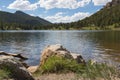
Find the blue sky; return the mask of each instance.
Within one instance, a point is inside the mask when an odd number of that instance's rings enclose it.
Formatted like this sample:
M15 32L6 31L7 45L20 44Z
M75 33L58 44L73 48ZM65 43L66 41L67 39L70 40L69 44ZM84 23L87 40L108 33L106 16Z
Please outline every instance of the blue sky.
M1 11L5 11L13 13L18 10L20 10L24 12L33 16L38 16L47 20L53 23L61 23L59 22L65 23L77 21L89 16L101 9L106 3L112 1L110 0L0 0L0 9Z

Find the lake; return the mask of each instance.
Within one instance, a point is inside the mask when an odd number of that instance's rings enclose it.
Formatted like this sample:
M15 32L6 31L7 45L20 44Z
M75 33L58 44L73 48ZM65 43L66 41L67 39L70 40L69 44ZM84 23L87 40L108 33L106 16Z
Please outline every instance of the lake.
M30 65L35 65L39 64L40 56L40 55L42 51L45 47L45 46L53 44L61 44L70 51L76 53L80 54L85 58L83 59L88 60L93 59L99 62L103 62L116 63L120 64L120 31L88 31L83 30L77 31L78 30L62 31L42 30L38 31L40 30L21 31L7 30L9 31L0 31L0 51L3 51L11 53L20 53L29 58L26 62Z

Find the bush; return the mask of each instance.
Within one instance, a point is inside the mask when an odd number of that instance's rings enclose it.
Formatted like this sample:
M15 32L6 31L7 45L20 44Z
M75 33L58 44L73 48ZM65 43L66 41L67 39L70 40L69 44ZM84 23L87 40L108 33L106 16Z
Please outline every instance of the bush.
M79 72L83 72L82 71L84 67L83 66L85 65L76 64L78 63L74 60L67 59L62 57L61 57L52 56L48 58L44 65L40 66L39 71L42 73L53 73L66 72L77 72L75 73Z
M116 80L113 78L118 78L120 74L120 73L115 67L111 66L109 66L105 63L93 63L93 65L91 61L87 61L89 62L86 64L86 67L83 74L82 75L83 77L88 78L92 80L97 80L97 78L102 78L106 80Z
M45 73L61 73L72 72L77 73L80 77L91 80L100 80L97 78L101 78L107 80L116 80L113 78L118 78L120 76L120 72L114 67L106 65L108 64L102 63L94 63L91 61L89 61L85 64L87 65L79 64L74 60L67 59L60 57L54 56L52 56L48 58L44 65L40 66L38 70L35 74L42 73L42 74Z

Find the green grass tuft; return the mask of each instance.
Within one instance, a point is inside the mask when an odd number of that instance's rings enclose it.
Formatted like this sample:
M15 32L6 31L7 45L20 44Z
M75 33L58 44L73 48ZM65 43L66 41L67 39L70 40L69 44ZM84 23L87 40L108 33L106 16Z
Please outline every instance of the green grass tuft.
M10 72L6 70L1 70L0 68L0 80L7 79L9 79L10 75L9 77L10 73Z
M82 77L89 79L88 78L91 80L97 80L99 78L100 79L101 78L107 80L115 80L115 78L118 78L120 74L120 73L115 67L111 66L109 66L105 63L93 63L93 65L91 61L88 61L86 65L86 67L83 74L82 73Z
M98 80L102 78L102 79L109 80L116 80L113 78L118 78L120 76L120 72L114 67L106 65L108 64L102 63L92 63L92 61L89 61L85 64L87 65L79 64L74 60L72 60L60 57L54 56L52 56L48 58L44 65L40 66L38 70L35 74L39 74L42 73L40 74L49 73L60 73L73 72L79 75L80 77L91 80Z
M83 69L81 68L85 68L83 66L85 65L76 64L78 63L74 60L67 59L60 57L54 56L50 56L52 57L48 58L44 65L40 66L39 71L42 73L55 73L66 72L70 72L68 71L73 72L77 72L75 73L79 72L82 72Z

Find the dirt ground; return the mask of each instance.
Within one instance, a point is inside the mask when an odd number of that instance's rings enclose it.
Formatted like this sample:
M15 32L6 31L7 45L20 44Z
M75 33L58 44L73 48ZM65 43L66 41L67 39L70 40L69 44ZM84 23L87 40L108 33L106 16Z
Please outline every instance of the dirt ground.
M47 74L36 77L35 80L90 80L92 79L87 79L79 78L81 77L74 73L68 73L66 74ZM98 79L93 79L96 80L108 80L110 79L97 78ZM120 80L120 78L114 78L110 77L113 78L110 80Z
M35 78L35 80L84 80L82 79L78 79L78 76L76 74L72 73L69 73L65 74L46 74Z

